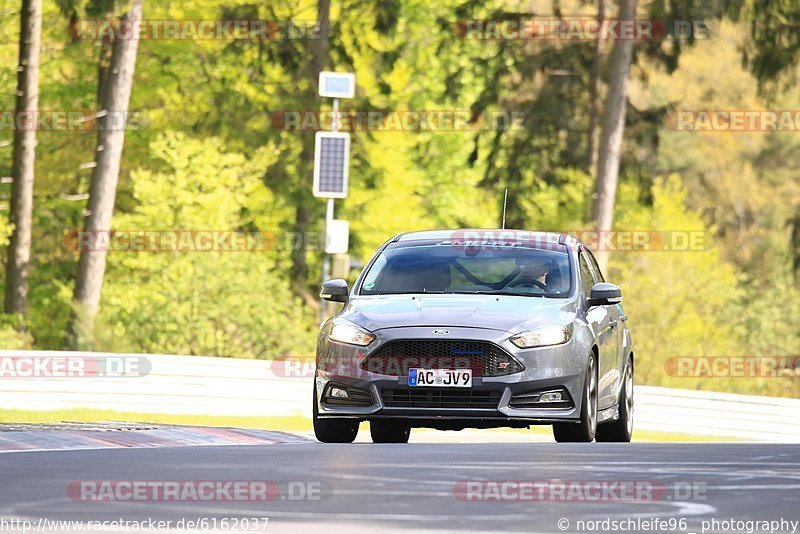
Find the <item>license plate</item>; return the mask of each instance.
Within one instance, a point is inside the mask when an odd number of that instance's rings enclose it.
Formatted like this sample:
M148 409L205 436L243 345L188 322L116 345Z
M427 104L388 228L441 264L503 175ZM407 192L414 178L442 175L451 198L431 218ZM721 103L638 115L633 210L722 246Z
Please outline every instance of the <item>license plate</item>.
M411 368L409 371L408 386L445 387L457 387L468 388L472 386L472 369L425 369Z

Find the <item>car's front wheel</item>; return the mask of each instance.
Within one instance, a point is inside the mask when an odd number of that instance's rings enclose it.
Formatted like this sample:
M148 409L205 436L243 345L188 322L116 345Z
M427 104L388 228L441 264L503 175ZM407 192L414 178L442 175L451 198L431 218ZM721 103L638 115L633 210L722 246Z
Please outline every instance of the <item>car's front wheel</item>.
M319 419L318 414L317 395L315 382L313 394L313 404L312 409L313 425L315 436L320 442L327 443L352 443L355 439L358 433L359 427L359 421L347 419Z
M370 431L372 439L374 443L407 443L410 436L410 426L400 421L370 421Z
M632 437L633 423L634 396L633 377L633 364L629 357L626 365L623 378L623 384L620 392L618 408L619 412L619 418L614 422L601 425L597 428L596 440L599 442L630 442Z
M580 420L577 424L573 423L561 423L553 424L554 437L557 442L590 442L594 440L597 428L598 386L597 377L596 360L593 354L588 360L581 406Z

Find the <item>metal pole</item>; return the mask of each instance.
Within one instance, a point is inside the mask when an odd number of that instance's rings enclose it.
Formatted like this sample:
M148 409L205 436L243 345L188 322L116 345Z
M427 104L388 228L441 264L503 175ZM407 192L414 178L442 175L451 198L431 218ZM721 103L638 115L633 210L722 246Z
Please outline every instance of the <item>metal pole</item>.
M334 97L333 102L332 127L332 132L338 132L339 110L339 99Z
M325 245L327 245L328 226L334 215L334 198L327 198L325 225L324 233L325 237ZM330 258L323 247L322 283L328 280L330 269ZM320 299L320 325L326 320L326 302L322 299Z
M325 246L327 243L329 222L334 219L334 198L327 198L325 225L324 231L325 237ZM339 99L334 98L333 101L333 111L331 128L333 132L338 132L339 108ZM323 250L322 284L329 279L330 268L330 256ZM326 319L326 302L320 298L320 326Z

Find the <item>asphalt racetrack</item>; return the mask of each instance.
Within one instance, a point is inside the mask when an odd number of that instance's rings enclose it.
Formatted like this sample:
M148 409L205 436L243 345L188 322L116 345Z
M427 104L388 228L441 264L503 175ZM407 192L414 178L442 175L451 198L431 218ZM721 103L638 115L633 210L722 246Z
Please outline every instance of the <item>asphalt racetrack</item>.
M800 448L796 445L732 443L685 444L679 443L591 444L516 443L441 443L325 445L310 441L255 445L12 452L0 454L0 518L90 521L206 519L205 527L196 531L241 532L521 532L745 532L760 525L746 521L772 521L754 532L792 532L800 515ZM159 499L88 501L74 492L77 481L272 481L281 490L269 500L180 501ZM211 519L269 517L268 525L232 530L230 522L212 529ZM523 484L535 481L545 486L545 493L524 493ZM615 483L647 490L632 500ZM289 493L288 483L309 493ZM604 494L595 493L598 484L609 490Z

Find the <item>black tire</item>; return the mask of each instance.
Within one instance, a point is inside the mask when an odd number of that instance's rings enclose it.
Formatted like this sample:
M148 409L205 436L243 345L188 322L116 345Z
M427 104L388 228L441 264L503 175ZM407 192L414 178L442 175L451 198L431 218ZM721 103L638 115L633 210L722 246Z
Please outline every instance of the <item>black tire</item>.
M370 431L373 443L407 443L410 436L410 426L404 422L398 421L370 421Z
M619 419L613 422L600 425L597 430L596 437L596 441L601 442L630 442L632 437L633 429L634 398L633 391L634 386L633 379L633 365L630 357L626 363L623 380L623 385L620 389L619 405Z
M318 411L316 387L316 380L313 392L313 404L312 409L313 425L315 436L320 442L327 443L352 443L355 439L358 433L359 427L359 421L347 419L320 419L318 416Z
M588 443L594 440L597 429L597 412L598 400L597 363L593 354L588 361L581 406L580 419L579 423L561 423L553 424L553 431L555 439L558 443L567 442L579 442Z

